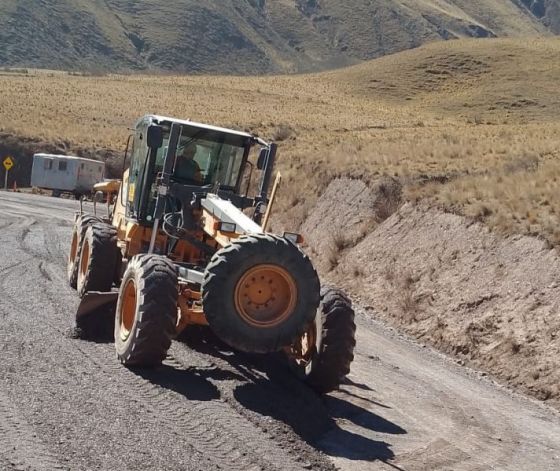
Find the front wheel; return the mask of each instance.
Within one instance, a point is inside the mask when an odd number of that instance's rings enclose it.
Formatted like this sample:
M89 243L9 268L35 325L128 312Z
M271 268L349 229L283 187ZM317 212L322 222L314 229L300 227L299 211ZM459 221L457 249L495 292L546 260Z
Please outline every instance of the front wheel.
M337 388L350 371L350 366L354 357L353 352L355 345L355 334L356 328L354 320L355 315L350 299L340 290L332 288L326 288L321 291L321 303L314 321L303 335L291 346L284 350L291 368L301 379L319 393L327 393Z
M176 330L178 311L177 305L178 295L178 284L176 268L170 260L163 256L146 254L136 256L129 262L120 287L115 320L115 346L118 358L125 366L134 366L147 367L159 365L165 358Z
M318 276L309 259L298 247L282 237L262 234L240 237L217 252L212 258L206 269L202 286L203 308L210 327L219 338L238 350L254 353L268 353L278 351L290 344L301 335L314 316L319 303L320 287Z

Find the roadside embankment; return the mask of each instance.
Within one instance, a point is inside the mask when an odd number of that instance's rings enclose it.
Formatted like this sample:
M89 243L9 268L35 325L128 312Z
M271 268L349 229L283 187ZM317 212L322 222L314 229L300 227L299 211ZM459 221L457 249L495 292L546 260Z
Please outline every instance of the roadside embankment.
M503 237L491 232L487 227L463 217L420 205L405 204L396 209L395 202L400 200L396 186L386 181L370 188L359 180L337 179L330 184L302 227L309 249L325 280L342 286L358 299L374 317L380 318L465 363L489 373L501 381L556 407L560 407L560 315L560 257L557 250L539 238L524 236Z

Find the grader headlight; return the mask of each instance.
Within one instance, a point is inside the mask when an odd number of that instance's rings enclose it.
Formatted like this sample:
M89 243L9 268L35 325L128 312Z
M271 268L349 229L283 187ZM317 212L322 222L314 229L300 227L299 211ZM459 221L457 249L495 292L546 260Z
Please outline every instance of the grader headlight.
M237 226L235 223L229 222L220 222L218 226L218 230L225 233L236 233L237 231Z

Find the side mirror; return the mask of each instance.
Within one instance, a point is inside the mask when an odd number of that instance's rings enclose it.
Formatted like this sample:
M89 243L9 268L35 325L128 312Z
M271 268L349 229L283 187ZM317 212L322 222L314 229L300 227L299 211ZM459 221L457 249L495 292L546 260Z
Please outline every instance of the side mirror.
M101 191L97 191L94 196L94 201L97 203L103 202L104 198L104 193Z
M265 148L261 148L257 162L257 169L262 171L265 167L269 153L269 149Z
M154 149L158 149L162 147L163 143L163 131L161 127L156 125L152 125L148 127L147 134L147 147Z

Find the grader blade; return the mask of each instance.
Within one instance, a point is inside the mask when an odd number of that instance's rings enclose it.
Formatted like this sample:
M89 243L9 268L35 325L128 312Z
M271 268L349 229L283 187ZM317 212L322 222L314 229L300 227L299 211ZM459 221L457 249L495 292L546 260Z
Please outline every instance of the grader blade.
M76 314L76 319L77 319L94 314L98 310L102 308L111 308L110 304L114 304L113 311L116 306L118 296L118 292L87 292L82 299Z

